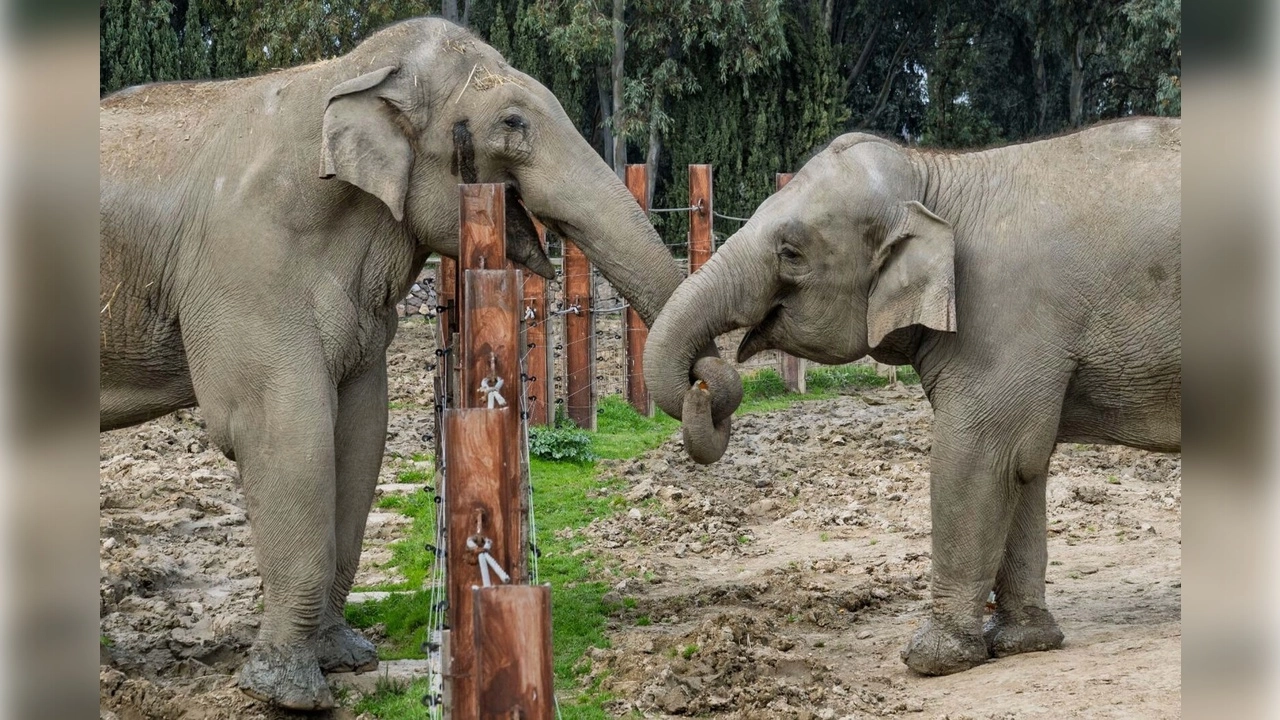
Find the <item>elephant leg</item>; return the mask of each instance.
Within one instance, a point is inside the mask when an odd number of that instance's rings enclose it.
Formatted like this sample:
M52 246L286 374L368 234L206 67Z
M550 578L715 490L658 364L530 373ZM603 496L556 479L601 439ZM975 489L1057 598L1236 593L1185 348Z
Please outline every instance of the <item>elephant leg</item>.
M979 413L970 408L955 412L943 403L936 413L931 475L932 550L932 607L928 621L914 636L901 657L910 668L924 675L943 675L962 671L986 661L989 656L982 630L982 610L999 574L1014 520L1028 491L1040 491L1041 501L1027 500L1028 514L1043 508L1043 484L1031 482L1043 476L1055 441L1060 402L1037 403L1022 395L1005 395L1006 402L983 401ZM980 393L970 393L969 398L982 397ZM1015 537L1034 528L1014 532Z
M1046 497L1047 470L1023 484L1001 564L995 581L996 609L983 631L990 656L1001 657L1020 653L1054 649L1061 646L1064 636L1047 607L1045 600L1045 576L1047 563Z
M336 568L321 629L315 646L320 666L325 672L362 672L375 669L378 663L377 650L373 643L349 626L345 619L344 610L358 567L367 517L371 507L384 450L388 417L386 362L380 359L372 368L355 380L340 387L338 393L338 411L335 428L336 476Z
M264 616L259 635L239 673L239 688L252 697L290 709L313 710L332 707L334 701L314 653L314 642L333 581L335 557L334 533L334 459L331 391L327 388L307 388L305 381L271 393L259 406L241 405L230 414L229 429L245 492L256 555L264 589Z
M249 696L287 709L314 710L333 707L334 699L317 662L314 644L333 581L335 558L334 527L334 414L337 399L318 345L291 325L281 325L276 318L262 319L243 309L223 307L221 312L203 316L193 313L184 331L195 392L205 416L211 441L236 458L246 502L256 560L262 581L264 613L257 638L239 672L238 687Z

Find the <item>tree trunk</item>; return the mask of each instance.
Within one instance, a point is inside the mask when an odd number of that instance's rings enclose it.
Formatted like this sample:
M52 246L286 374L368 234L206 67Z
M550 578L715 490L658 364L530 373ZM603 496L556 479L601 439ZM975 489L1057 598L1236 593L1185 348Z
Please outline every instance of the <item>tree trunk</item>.
M442 0L442 16L447 20L454 23L460 23L460 18L458 4L459 0Z
M614 52L612 66L613 120L614 124L613 143L613 167L620 178L625 178L625 167L627 162L625 137L621 131L621 121L623 117L623 102L624 60L626 47L624 18L625 0L613 0Z
M651 208L656 180L658 162L662 147L662 143L656 116L661 109L662 103L661 91L656 91L652 101L650 114L648 151L646 157L647 172L646 177L646 206Z
M1037 37L1034 44L1033 57L1034 74L1037 103L1036 133L1046 133L1046 128L1049 97L1047 83L1047 77L1042 39Z
M596 66L597 94L601 120L600 127L603 155L604 160L610 167L614 167L614 156L613 115L609 95L609 71L603 66Z
M1069 122L1071 127L1081 127L1083 123L1084 52L1087 29L1083 28L1076 34L1071 62L1071 73L1069 107L1070 111Z
M889 67L889 71L881 88L875 104L864 122L864 127L869 127L887 106L890 93L893 83L900 71L902 60L911 39L909 35L901 41L894 54Z
M862 49L854 66L845 81L845 95L851 90L854 82L858 79L865 70L871 58L882 24L882 20L878 19L873 26L870 34Z

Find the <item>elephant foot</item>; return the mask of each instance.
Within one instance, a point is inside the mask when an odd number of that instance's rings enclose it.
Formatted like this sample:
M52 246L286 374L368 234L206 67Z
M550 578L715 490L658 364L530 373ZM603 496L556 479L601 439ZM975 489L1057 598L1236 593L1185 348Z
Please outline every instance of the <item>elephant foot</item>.
M320 669L326 673L354 672L359 673L375 670L378 665L378 657L375 645L344 622L339 622L321 632L316 643L315 650Z
M1002 657L1022 653L1059 649L1065 636L1051 614L1043 608L1029 607L1018 613L1002 613L998 611L989 619L984 628L984 639L991 657Z
M983 663L988 659L987 647L979 633L961 633L942 628L935 621L931 620L914 635L908 646L900 655L907 666L916 672L925 675L946 675L963 671Z
M334 707L334 699L312 649L307 645L289 646L255 645L250 651L248 659L239 671L238 686L243 693L257 700L286 709L306 711L324 710Z

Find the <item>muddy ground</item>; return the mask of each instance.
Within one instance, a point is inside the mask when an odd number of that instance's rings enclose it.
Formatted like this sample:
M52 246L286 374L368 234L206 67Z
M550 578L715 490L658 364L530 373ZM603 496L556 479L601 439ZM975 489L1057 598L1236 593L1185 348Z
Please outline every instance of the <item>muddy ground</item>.
M930 718L1180 718L1181 625L1180 458L1112 447L1060 446L1049 483L1050 604L1068 638L1062 650L1002 659L959 675L927 679L911 674L897 657L926 609L930 538L927 461L931 412L918 387L861 392L738 420L727 458L707 468L684 459L678 437L636 460L610 463L604 471L626 482L625 512L577 531L616 573L608 599L619 608L609 627L613 649L592 651L589 677L617 699L609 708L619 715L826 719L901 715ZM101 705L104 718L285 718L238 693L233 675L257 629L261 597L235 466L209 446L197 411L184 411L144 425L101 435ZM390 354L391 424L382 482L389 483L424 449L431 424L429 325L406 320ZM393 513L378 513L371 521L358 585L398 580L381 567L405 522ZM617 344L606 329L600 351L621 375Z

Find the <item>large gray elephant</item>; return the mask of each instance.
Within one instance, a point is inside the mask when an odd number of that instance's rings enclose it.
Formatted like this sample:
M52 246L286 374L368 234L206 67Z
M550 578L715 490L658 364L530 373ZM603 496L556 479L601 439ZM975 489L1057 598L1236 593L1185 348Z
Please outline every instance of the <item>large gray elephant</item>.
M1046 538L1046 480L1050 455L1058 442L1120 444L1160 452L1180 452L1181 388L1180 301L1180 120L1133 118L1042 141L965 154L909 150L868 134L843 135L810 162L673 295L651 331L645 354L645 377L659 407L684 419L686 446L699 462L715 461L728 443L724 412L711 407L711 390L689 381L705 341L735 328L750 327L738 351L739 361L772 347L822 363L846 363L868 355L880 362L915 366L935 413L931 454L932 606L928 623L916 633L902 657L909 667L926 675L958 672L997 656L1058 647L1064 637L1045 604ZM997 609L984 629L982 607L994 588Z
M388 410L385 351L396 330L395 306L432 252L457 255L459 182L506 183L509 256L546 276L552 271L519 204L559 234L575 242L649 323L683 276L627 188L582 138L552 93L462 29L439 19L416 19L385 28L343 57L243 80L152 85L123 90L101 102L101 429L119 428L199 403L212 440L239 464L265 597L260 635L239 675L240 688L252 696L295 710L325 708L334 702L321 672L373 668L376 649L345 623L342 611L355 574L384 446Z

